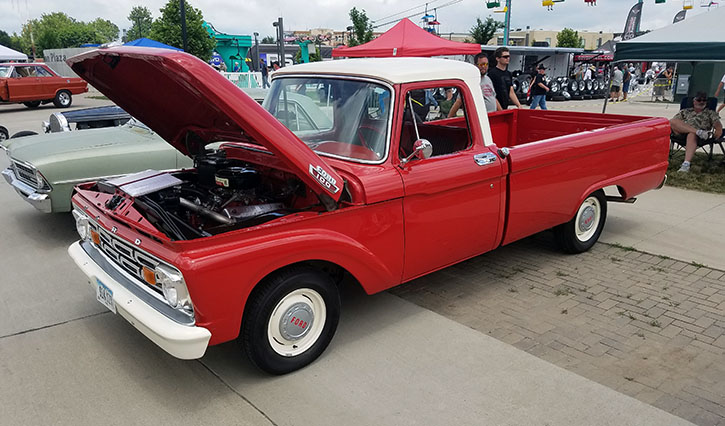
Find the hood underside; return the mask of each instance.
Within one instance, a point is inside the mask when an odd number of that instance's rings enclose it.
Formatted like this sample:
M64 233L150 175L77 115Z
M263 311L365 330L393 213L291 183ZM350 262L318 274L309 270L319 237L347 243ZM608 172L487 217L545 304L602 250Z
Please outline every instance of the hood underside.
M314 191L339 202L343 180L330 166L281 123L256 102L210 66L192 55L166 49L127 47L94 50L71 58L67 61L74 71L123 109L141 121L185 155L194 156L202 151L205 145L219 141L243 142L261 145L278 157Z

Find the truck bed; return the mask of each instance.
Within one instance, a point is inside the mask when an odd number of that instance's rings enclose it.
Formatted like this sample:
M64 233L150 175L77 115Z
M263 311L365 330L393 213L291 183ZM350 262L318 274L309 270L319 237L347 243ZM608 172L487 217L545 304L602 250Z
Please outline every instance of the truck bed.
M509 148L507 185L508 213L503 245L569 220L585 196L595 190L608 186L617 186L623 199L628 199L660 185L667 166L667 154L669 147L669 121L663 118L575 112L547 111L522 109L497 112L489 115L495 146Z

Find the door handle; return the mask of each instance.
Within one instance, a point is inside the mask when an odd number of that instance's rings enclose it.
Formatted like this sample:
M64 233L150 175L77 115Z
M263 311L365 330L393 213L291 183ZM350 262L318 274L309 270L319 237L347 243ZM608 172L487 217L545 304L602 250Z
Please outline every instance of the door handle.
M496 160L496 155L492 153L484 153L480 154L476 154L473 158L477 165L482 166L488 165L494 163Z

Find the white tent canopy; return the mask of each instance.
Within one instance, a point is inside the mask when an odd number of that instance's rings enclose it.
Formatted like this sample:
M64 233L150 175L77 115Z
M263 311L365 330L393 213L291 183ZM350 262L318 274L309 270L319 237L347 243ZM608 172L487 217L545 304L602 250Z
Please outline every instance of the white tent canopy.
M4 46L0 45L0 61L27 61L28 57L24 54L16 51Z

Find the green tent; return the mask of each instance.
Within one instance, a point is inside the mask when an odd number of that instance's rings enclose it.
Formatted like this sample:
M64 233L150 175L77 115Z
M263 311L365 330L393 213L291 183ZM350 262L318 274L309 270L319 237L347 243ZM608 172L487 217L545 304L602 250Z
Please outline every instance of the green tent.
M717 8L651 32L627 41L617 43L613 62L624 61L664 61L675 62L694 61L698 62L711 61L725 61L725 8Z

